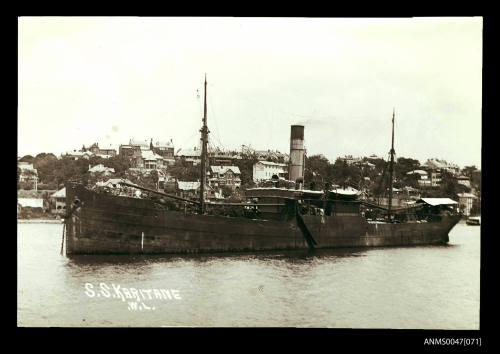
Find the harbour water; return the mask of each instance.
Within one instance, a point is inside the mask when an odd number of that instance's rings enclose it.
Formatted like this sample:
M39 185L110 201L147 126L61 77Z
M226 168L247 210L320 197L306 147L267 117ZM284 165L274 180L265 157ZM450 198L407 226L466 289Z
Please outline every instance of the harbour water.
M274 252L247 254L133 256L74 256L70 258L60 255L62 224L18 224L18 265L17 314L19 326L64 327L159 327L163 326L242 327L266 326L281 327L386 328L409 329L478 329L480 301L480 227L467 225L461 222L451 231L449 244L442 246L350 249Z

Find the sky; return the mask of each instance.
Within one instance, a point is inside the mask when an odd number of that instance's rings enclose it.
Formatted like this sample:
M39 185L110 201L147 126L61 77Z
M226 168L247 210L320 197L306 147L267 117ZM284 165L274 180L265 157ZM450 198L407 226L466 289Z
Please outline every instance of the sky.
M461 166L472 165L481 166L482 50L482 17L392 18L297 18L167 17L19 17L18 25L18 156L50 152L58 155L98 142L101 148L111 147L116 149L130 140L172 140L176 150L198 146L203 113L203 85L205 73L208 81L207 116L211 145L223 149L240 150L243 144L259 150L270 149L289 153L290 125L297 124L305 125L305 144L308 155L322 154L333 162L338 156L351 155L358 157L375 154L386 159L390 150L392 113L395 109L395 157L412 157L423 163L429 158L440 158Z

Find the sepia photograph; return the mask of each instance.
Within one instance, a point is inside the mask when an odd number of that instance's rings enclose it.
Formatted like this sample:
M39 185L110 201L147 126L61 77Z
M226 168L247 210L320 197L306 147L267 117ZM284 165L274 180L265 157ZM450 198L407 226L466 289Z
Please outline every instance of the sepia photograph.
M237 327L480 331L483 38L483 17L375 17L371 18L255 17L112 17L18 16L17 21L17 327ZM475 334L450 345L481 346L481 338ZM429 336L422 345L448 345L444 339Z

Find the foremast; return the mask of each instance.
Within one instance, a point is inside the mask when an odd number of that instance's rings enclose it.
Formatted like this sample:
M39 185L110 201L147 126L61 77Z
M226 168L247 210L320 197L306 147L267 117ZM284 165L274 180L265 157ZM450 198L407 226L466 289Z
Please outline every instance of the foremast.
M200 130L201 134L201 148L202 146L201 157L200 185L200 214L203 214L205 210L205 195L206 173L206 161L208 137L207 116L207 84L206 75L205 73L204 92L204 106L203 125Z
M392 128L392 140L390 154L389 175L389 186L388 207L388 214L389 222L391 219L392 204L393 182L393 178L394 156L395 152L394 147L394 124L395 114L395 110L393 107Z

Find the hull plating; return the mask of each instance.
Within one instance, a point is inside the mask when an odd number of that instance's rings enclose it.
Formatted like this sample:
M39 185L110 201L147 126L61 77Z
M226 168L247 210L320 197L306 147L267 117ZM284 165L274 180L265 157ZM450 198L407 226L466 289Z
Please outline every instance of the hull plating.
M106 254L189 253L235 251L251 251L308 248L308 245L294 217L282 221L205 215L187 215L183 212L164 209L150 200L113 196L91 192L82 187L67 188L67 206L76 198L81 202L80 206L67 221L66 241L67 254ZM358 216L321 216L303 215L304 222L316 243L316 248L394 246L448 243L448 233L458 221L458 217L451 216L442 218L441 222L394 224L373 224Z

